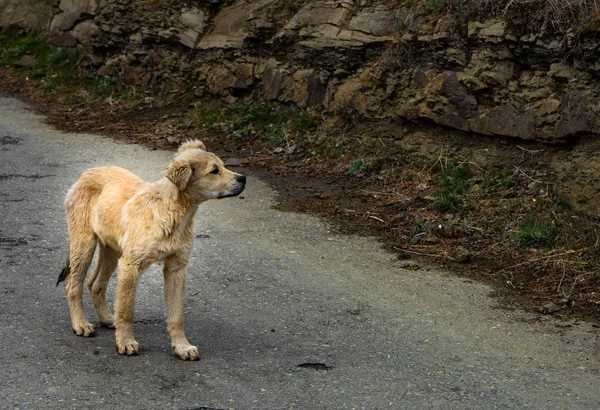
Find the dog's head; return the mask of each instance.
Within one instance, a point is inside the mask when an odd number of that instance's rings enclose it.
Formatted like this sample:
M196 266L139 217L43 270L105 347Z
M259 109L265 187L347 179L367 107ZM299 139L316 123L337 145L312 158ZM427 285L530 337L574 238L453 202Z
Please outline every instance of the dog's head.
M246 177L226 169L222 161L214 154L206 151L203 143L197 139L182 144L174 158L165 171L165 176L194 202L201 202L206 200L237 196L244 190Z

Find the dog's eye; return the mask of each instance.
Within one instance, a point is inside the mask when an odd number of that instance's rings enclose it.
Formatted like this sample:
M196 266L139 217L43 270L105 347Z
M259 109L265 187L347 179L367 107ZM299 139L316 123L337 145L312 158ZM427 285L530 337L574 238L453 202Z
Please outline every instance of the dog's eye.
M216 175L220 173L220 171L218 167L216 165L210 172L210 174L212 174Z

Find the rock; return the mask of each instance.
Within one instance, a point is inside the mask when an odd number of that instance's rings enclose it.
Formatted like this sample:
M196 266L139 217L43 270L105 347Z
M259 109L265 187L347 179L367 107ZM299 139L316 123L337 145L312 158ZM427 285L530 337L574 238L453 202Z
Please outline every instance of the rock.
M107 60L103 67L98 70L98 75L103 76L112 76L119 72L122 66L126 65L126 58L122 55L118 55Z
M94 24L92 20L86 20L76 25L72 31L71 30L71 35L80 43L84 45L90 45L94 40L100 31L98 27Z
M231 158L225 161L225 163L226 166L238 167L241 166L247 162L245 159L233 158Z
M466 263L470 261L472 257L472 253L468 250L462 246L458 246L455 250L454 255L454 257L458 263Z
M326 87L322 84L321 79L314 69L307 70L299 70L292 75L291 80L290 93L289 98L301 107L312 107L323 103L326 92Z
M178 34L179 40L181 43L190 48L194 48L200 36L204 31L206 24L205 22L206 16L203 10L193 7L193 8L184 10L180 17L180 22L184 29Z
M50 28L51 31L66 31L71 29L75 24L84 14L91 16L95 14L97 7L96 0L61 0L59 7L62 13L56 15L52 21Z
M434 245L440 243L440 239L436 236L432 235L429 235L424 238L424 243L428 245Z
M208 49L221 48L225 49L236 48L240 48L244 45L244 41L248 38L252 37L252 29L255 24L258 17L256 13L270 4L274 3L276 0L260 0L247 3L243 2L239 2L224 8L218 13L214 19L214 26L212 30L203 36L197 44L197 48L202 49Z
M41 2L38 0L2 0L0 3L0 33L24 29L29 32L40 33L48 30L54 14L52 6L49 2Z
M31 69L36 67L38 64L38 60L35 56L29 55L24 55L20 57L14 62L14 66L20 68L27 68Z
M487 42L496 43L502 42L506 34L506 23L504 20L496 19L492 19L482 22L484 23L476 22L468 22L468 34L469 38L479 38Z
M549 302L538 308L538 312L545 314L552 314L560 310L562 308L561 307L552 302Z
M555 63L550 65L550 69L547 74L550 77L554 78L563 79L569 81L576 79L582 74L577 70L571 66L561 63Z

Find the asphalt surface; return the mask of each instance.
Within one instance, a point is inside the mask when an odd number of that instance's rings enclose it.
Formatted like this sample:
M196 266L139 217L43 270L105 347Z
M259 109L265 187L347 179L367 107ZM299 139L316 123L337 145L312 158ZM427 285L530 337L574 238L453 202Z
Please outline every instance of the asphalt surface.
M188 276L185 301L187 336L201 351L201 361L185 363L172 354L165 323L161 267L152 267L142 279L138 292L134 329L142 350L139 357L122 357L115 352L114 331L99 327L96 338L81 338L72 334L64 286L54 287L67 250L67 232L63 203L67 190L86 168L109 164L126 167L147 180L156 180L172 154L117 142L99 136L67 134L50 129L21 102L0 97L0 408L115 408L182 409L205 408L268 409L296 408L301 409L401 408L406 409L600 409L600 392L598 330L586 323L560 322L514 310L501 309L490 287L448 274L439 267L422 265L417 270L405 269L372 238L336 235L324 220L312 216L280 212L271 208L278 195L259 179L250 174L244 198L233 198L202 204L198 214L196 244ZM94 324L98 324L86 289L85 309ZM114 296L114 279L109 290L110 301Z

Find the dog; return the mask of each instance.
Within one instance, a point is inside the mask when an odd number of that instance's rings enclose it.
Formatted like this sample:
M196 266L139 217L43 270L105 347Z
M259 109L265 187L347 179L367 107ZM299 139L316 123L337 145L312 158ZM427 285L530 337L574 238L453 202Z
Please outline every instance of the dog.
M133 329L136 290L140 277L153 262L164 261L163 270L168 331L175 354L182 360L199 360L199 350L189 342L184 332L183 297L188 263L194 240L194 217L199 205L206 200L237 196L245 189L246 177L228 170L217 156L207 151L202 141L194 140L183 143L165 171L163 178L153 183L147 183L126 169L112 166L88 169L68 192L65 202L70 240L68 257L56 285L69 277L66 289L73 331L79 336L94 336L95 329L85 316L83 305L83 284L95 252L98 247L97 264L87 283L95 310L102 325L115 329L116 345L119 354L131 356L139 354L139 345L134 338ZM117 289L114 318L106 302L106 291L109 280L118 266Z

